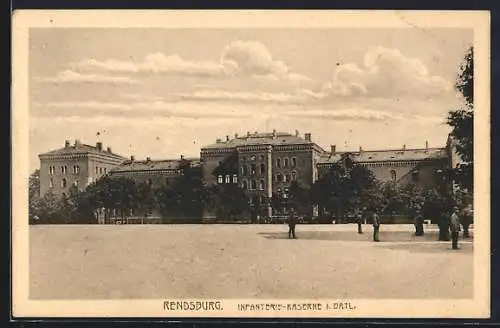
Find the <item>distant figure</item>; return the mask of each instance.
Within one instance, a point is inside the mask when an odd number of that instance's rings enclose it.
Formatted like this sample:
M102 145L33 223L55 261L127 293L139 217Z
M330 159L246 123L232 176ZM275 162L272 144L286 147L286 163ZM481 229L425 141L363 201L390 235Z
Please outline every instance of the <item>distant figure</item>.
M379 242L379 234L380 222L380 218L376 211L374 211L372 217L373 222L372 222L374 230L373 233L373 239L375 242Z
M291 238L296 239L295 228L297 221L297 219L294 208L291 208L288 220L289 230L289 239Z
M470 236L469 233L469 226L471 225L473 217L472 210L470 206L466 207L468 208L465 208L461 216L461 222L464 230L463 231L463 236L464 238L468 238Z
M461 231L460 224L461 224L459 214L458 216L459 210L456 206L453 208L453 212L450 218L450 226L452 241L452 249L457 250L455 249L459 249L458 246L458 240L460 229Z
M355 218L357 223L358 229L358 234L362 234L363 233L362 228L363 220L363 216L360 210L356 210L355 214Z
M421 213L420 209L418 209L417 208L416 213L414 220L415 230L415 235L418 236L423 236L424 234L423 222L424 222L423 216Z

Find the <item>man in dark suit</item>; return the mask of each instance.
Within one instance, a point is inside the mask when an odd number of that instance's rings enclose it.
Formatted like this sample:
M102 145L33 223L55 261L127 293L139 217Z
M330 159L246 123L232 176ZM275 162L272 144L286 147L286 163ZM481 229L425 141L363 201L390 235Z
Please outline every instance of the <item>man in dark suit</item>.
M450 218L450 228L452 239L452 249L456 250L459 249L458 245L458 241L459 233L461 230L460 225L461 223L459 215L459 209L456 205L453 210L453 213Z
M374 229L373 239L375 242L379 242L379 236L380 222L380 218L377 212L377 210L374 210L372 217L372 222Z
M289 238L297 239L296 238L295 232L295 228L297 221L297 217L295 211L296 210L292 207L290 211L289 218L288 217L289 233Z

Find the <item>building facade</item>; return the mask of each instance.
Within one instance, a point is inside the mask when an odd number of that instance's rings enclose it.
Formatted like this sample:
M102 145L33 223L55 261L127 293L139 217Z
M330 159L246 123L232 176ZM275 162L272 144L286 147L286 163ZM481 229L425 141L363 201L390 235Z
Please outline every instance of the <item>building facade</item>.
M427 144L425 148L413 149L407 149L404 145L401 149L387 150L365 150L361 149L356 152L336 152L336 147L332 145L329 153L323 153L318 164L318 168L320 175L325 173L332 164L338 162L343 156L347 156L356 163L366 167L372 171L376 179L381 182L386 182L390 181L402 185L413 183L419 186L432 185L438 182L440 178L438 173L450 167L450 160L447 148L429 148Z
M283 193L294 180L304 187L310 187L318 177L317 164L324 150L311 140L311 133L306 133L302 138L297 131L294 135L287 133L274 131L270 133L247 132L244 136L235 135L233 139L226 135L226 140L217 139L215 143L202 148L200 157L203 179L210 184L237 184L243 188L249 196L251 204L263 204L275 194ZM265 209L266 215L273 215L273 210L268 201Z
M270 216L278 214L269 201L273 196L285 194L293 181L307 189L332 166L346 156L355 162L368 168L374 173L376 179L382 182L391 181L400 185L411 183L421 186L439 183L439 173L460 163L453 141L449 138L444 148L429 148L427 142L424 148L408 149L404 146L400 149L386 150L362 150L351 152L337 152L334 144L327 152L312 140L311 133L305 133L302 137L297 130L294 134L274 131L270 133L248 133L244 135L217 139L215 143L202 147L199 158L155 160L148 159L139 161L135 160L133 156L129 159L113 153L109 147L105 151L99 141L95 147L81 143L77 140L72 146L67 140L63 148L39 155L40 161L40 192L42 196L50 189L57 195L63 195L73 184L82 190L91 183L106 175L114 177L126 177L138 182L145 182L154 187L174 185L182 174L181 167L186 163L198 173L207 185L222 184L235 184L243 188L253 205L257 204L261 216ZM317 216L315 208L311 206L311 216ZM203 216L210 217L215 214L206 212Z
M77 139L72 145L67 139L63 148L44 153L39 155L40 163L40 196L43 196L50 189L55 195L60 196L64 193L68 194L70 187L75 186L80 190L84 189L90 184L103 176L108 174L112 169L124 162L126 158L112 152L111 148L103 149L102 142L97 142L95 146L83 144Z

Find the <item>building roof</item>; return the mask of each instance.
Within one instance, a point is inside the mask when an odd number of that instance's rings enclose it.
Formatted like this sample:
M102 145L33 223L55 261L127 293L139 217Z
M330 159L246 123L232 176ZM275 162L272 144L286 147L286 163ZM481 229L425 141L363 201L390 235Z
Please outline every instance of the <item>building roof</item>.
M286 145L309 144L314 144L314 142L305 139L299 136L298 133L294 135L288 133L280 132L273 132L269 133L257 133L249 134L242 136L238 136L231 139L229 138L220 141L203 147L202 149L209 149L232 148L244 146L255 145Z
M125 160L126 158L113 152L109 149L103 149L105 148L100 149L96 146L93 146L76 142L70 146L68 142L65 147L40 154L39 156L67 155L68 154L96 154L103 155L103 154L117 158Z
M359 162L371 162L394 161L415 161L433 159L447 158L446 148L431 148L423 149L409 149L387 150L379 150L369 151L369 150L358 152L337 152L333 155L327 152L321 155L319 162L321 164L333 163L339 161L342 155L349 153L354 161Z
M193 158L191 159L187 158L185 159L174 159L152 160L142 160L144 161L129 160L114 168L110 172L110 173L146 171L167 170L180 170L182 162L190 162L192 168L200 165L200 162L198 158Z

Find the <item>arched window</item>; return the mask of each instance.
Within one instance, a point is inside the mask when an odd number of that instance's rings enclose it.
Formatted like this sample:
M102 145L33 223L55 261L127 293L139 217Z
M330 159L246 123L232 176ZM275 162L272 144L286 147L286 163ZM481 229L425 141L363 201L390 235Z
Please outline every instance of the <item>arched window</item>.
M257 168L256 170L256 164L251 164L251 173L252 177L254 175L256 175L257 171L256 173Z
M297 161L295 157L293 157L291 161L292 165L292 167L296 167Z
M391 176L391 180L395 182L397 178L397 174L395 170L391 170L390 172Z
M231 180L230 175L226 175L225 178L225 183L227 184L231 183Z
M295 181L296 179L296 171L292 171L292 175L291 178L292 176L292 181Z
M66 178L63 178L61 181L61 187L66 188L67 186L67 182Z
M284 163L284 168L288 168L289 162L288 158L284 158L284 162L283 165Z
M246 180L243 180L242 183L242 188L246 190L247 188L248 190L248 185Z
M260 164L260 174L263 175L265 174L266 169L265 164L261 163L263 164Z
M251 180L251 185L250 189L253 190L257 189L256 188L256 180Z
M264 190L265 186L264 180L260 180L259 183L259 190Z
M278 158L276 160L276 166L279 168L281 168L281 160L282 159Z
M54 180L51 178L49 182L49 188L53 188L54 186Z
M223 182L223 176L222 175L218 175L217 183L218 182L220 184L224 183Z
M414 170L410 173L412 173L412 179L415 183L416 182L419 180L419 175L417 174L419 174L418 170Z
M234 184L238 183L238 177L235 173L233 176L233 182Z

